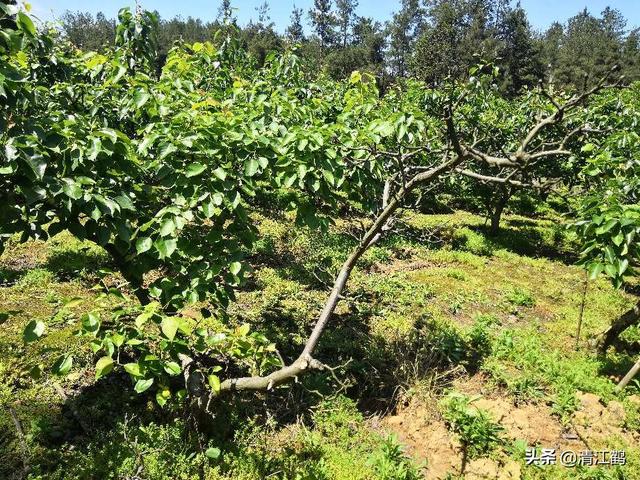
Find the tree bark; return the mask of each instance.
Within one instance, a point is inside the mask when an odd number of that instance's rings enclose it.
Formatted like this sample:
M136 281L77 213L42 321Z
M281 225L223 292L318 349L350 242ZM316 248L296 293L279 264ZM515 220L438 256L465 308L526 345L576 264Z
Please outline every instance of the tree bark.
M630 370L627 374L620 382L616 387L615 392L620 393L628 384L640 371L640 358Z
M602 354L606 353L606 351L626 329L632 326L640 321L640 301L637 304L614 321L607 331L603 334L598 342L598 351Z
M495 207L491 213L491 217L490 234L494 236L498 234L500 230L500 226L501 218L507 203L511 196L509 189L502 188L501 194Z

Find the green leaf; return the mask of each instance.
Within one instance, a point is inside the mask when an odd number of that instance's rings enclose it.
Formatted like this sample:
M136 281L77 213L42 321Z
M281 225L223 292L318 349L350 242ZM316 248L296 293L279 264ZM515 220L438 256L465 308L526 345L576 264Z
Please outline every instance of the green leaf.
M73 356L69 354L63 355L57 358L52 368L53 374L61 376L65 375L71 370L73 363Z
M22 30L27 32L30 36L35 36L37 32L35 26L29 16L20 10L17 15L17 20L16 18L18 24Z
M39 155L34 155L27 157L26 162L29 166L34 174L35 178L38 180L42 180L45 171L47 166L46 160L43 156L38 154Z
M590 266L588 271L590 280L595 280L600 274L604 269L604 265L600 263L592 263Z
M325 179L330 185L334 185L335 183L335 179L333 174L334 173L329 170L323 170L322 173Z
M134 205L129 197L125 195L121 195L114 198L116 202L121 208L125 210L134 211L136 210Z
M139 394L143 393L144 392L150 388L153 384L155 379L151 378L149 379L144 379L138 380L136 384L135 385L134 390Z
M156 400L157 402L161 407L165 405L171 396L171 391L165 386L159 389L156 393Z
M205 218L209 218L213 217L216 212L216 208L213 202L211 201L209 202L203 203L201 207Z
M624 241L624 236L621 232L616 235L616 236L612 238L612 242L617 246L619 247Z
M111 335L111 339L114 345L119 348L120 347L124 344L125 339L124 335L117 333L115 333Z
M92 313L88 313L82 316L82 329L86 332L91 334L95 334L99 331L100 327L100 321L99 317Z
M63 179L63 193L72 199L77 200L81 198L83 194L81 186L76 183L70 179Z
M618 275L621 276L627 271L629 264L629 260L625 258L621 260L620 259L618 266Z
M168 218L163 221L163 222L159 232L162 237L165 237L170 235L173 234L176 228L175 222L174 222L173 218Z
M211 447L205 451L205 455L209 458L213 460L217 460L221 455L221 451L219 448Z
M244 172L247 177L251 177L255 175L258 171L259 165L258 161L255 159L251 158L245 162L244 168Z
M164 364L164 370L170 375L175 376L180 374L182 370L179 364L176 362L171 361Z
M248 324L243 324L236 329L236 333L238 336L245 337L247 336L250 330L250 325Z
M138 254L141 254L150 250L153 244L153 242L151 238L147 237L142 237L144 238L139 238L136 242L136 250Z
M171 341L173 341L177 332L179 326L179 322L173 317L164 317L161 323L161 330L164 335Z
M217 167L213 172L213 173L216 177L222 181L223 181L226 179L227 175L226 171L220 167Z
M140 89L135 92L135 93L133 98L135 106L139 109L140 108L148 101L150 97L149 93L141 89Z
M213 203L217 206L219 206L223 203L224 197L225 196L221 193L217 192L212 195L212 199Z
M613 264L616 260L616 254L613 248L609 245L607 245L604 249L605 253L605 257L609 263Z
M168 143L166 143L161 146L158 158L158 160L162 160L172 153L178 150L176 146L172 144Z
M587 153L591 152L595 149L595 145L591 143L587 143L589 144L585 144L581 149L581 150L583 153Z
M170 239L166 240L157 240L154 244L157 250L160 255L160 259L164 259L170 257L175 251L177 247L177 241L174 239Z
M221 387L221 382L218 376L213 374L208 376L208 382L213 391L217 393L220 391Z
M108 356L102 356L97 362L95 367L96 371L95 376L96 380L104 376L112 371L114 367L114 362L112 358Z
M34 341L41 337L45 330L45 324L42 322L37 320L33 320L28 323L24 330L23 335L23 339L25 343L29 343Z
M610 264L606 264L604 268L605 271L608 276L612 278L616 278L618 275L618 270L615 265Z
M126 372L135 377L141 377L142 375L141 369L139 364L137 363L129 363L124 365L124 368Z
M618 220L616 219L611 219L606 223L602 226L597 229L596 230L596 234L600 235L601 234L606 233L608 232L618 224Z
M229 267L230 272L234 275L238 275L242 269L242 264L239 262L232 262Z
M200 175L205 171L207 167L204 165L200 163L193 163L188 166L186 170L185 176L188 178L194 177Z

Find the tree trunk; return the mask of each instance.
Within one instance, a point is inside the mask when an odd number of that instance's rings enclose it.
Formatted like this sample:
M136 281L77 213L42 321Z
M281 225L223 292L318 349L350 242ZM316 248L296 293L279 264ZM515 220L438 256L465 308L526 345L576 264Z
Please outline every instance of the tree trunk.
M640 371L640 358L630 370L627 374L620 382L617 386L615 390L616 393L620 393L628 384Z
M498 207L492 212L491 216L490 235L494 236L498 234L500 230L500 222L504 207Z
M502 192L495 207L491 213L491 219L490 234L495 236L499 233L500 229L500 224L501 218L507 203L511 195L509 189L502 189Z
M149 294L143 287L143 277L134 270L131 265L113 245L109 244L104 247L111 256L116 266L122 275L132 288L134 294L142 306L148 305L151 301Z
M602 354L606 353L607 348L612 345L623 332L627 329L640 321L640 302L639 302L612 323L608 330L603 334L598 343L598 351Z

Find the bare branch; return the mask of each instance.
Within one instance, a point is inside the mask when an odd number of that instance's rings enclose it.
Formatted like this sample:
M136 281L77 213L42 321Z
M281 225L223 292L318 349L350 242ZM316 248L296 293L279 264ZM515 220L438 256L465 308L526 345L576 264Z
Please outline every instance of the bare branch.
M528 186L533 187L533 185L514 180L507 178L496 177L484 175L469 170L463 169L455 169L456 172L465 176L479 180L483 182L506 184L521 187L526 187Z

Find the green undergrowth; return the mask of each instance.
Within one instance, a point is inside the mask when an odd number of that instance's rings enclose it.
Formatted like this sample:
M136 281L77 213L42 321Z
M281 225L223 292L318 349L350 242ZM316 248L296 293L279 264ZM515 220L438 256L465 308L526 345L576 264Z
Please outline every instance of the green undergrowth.
M578 392L594 393L606 401L621 400L626 409L625 429L640 429L640 408L630 395L640 391L636 382L618 397L613 393L615 382L634 361L626 351L597 358L588 342L635 301L632 296L614 290L604 279L588 283L580 342L575 349L585 275L573 262L572 239L557 221L505 216L501 234L488 236L483 218L460 211L449 215L406 214L398 220L396 233L382 240L361 259L317 351L318 358L336 370L300 378L300 383L265 397L249 397L217 408L213 430L199 431L186 411L175 406L160 409L149 397L136 395L125 380L117 375L94 381L92 355L65 316L55 315L66 301L75 299L72 316L97 308L93 290L100 269L110 268L108 256L99 248L63 233L46 242L11 243L0 259L0 432L0 477L22 468L24 456L8 406L17 415L24 431L31 478L251 479L256 478L316 479L420 479L420 464L408 459L399 441L364 418L394 410L400 392L426 388L431 399L445 396L450 371L470 377L480 372L488 389L516 404L546 403L559 423L569 425L578 407ZM257 216L260 240L250 257L254 272L229 309L230 321L266 333L286 363L296 358L325 301L331 282L362 231L361 218L340 220L327 234L295 226L293 217L272 218ZM469 399L451 394L439 406L453 434L464 440L472 457L487 449L522 463L522 452L505 440L499 424L474 411ZM60 353L72 349L75 369L63 379L45 373ZM21 337L25 325L34 318L45 322L47 330L40 343L25 345ZM613 470L575 471L576 478L640 478L633 466L620 477ZM561 469L533 470L523 468L525 478L574 478ZM633 329L623 336L632 351L640 342L639 329ZM37 379L28 369L37 363L45 374ZM59 385L69 396L65 401L53 384ZM639 455L637 447L627 446L630 457Z

